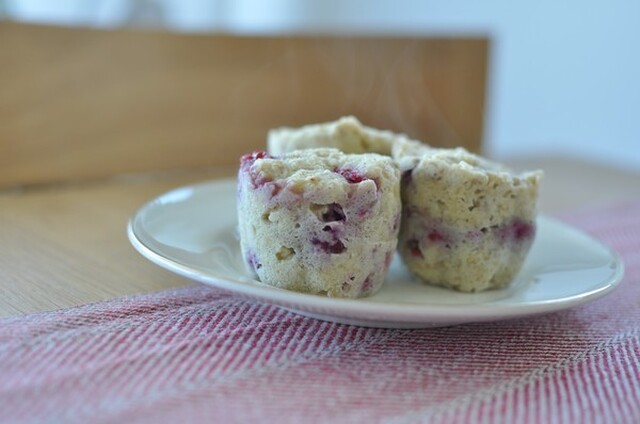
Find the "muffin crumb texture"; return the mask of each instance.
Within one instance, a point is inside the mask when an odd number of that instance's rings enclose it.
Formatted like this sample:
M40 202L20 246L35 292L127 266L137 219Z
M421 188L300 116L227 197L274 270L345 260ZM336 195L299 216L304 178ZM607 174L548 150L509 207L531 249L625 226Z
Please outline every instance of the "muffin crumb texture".
M399 242L399 250L403 260L411 272L428 284L443 286L466 292L475 292L507 286L519 271L534 240L536 229L536 203L541 172L514 173L504 167L461 149L440 149L413 145L394 151L396 161L402 170L402 197L403 209Z
M241 247L246 264L265 284L295 291L344 298L356 298L373 294L383 285L397 241L400 213L399 172L391 158L373 154L348 155L334 149L311 149L295 151L276 158L262 151L242 157L239 175L238 210Z
M335 297L353 298L371 295L379 290L384 281L396 248L408 269L424 283L466 292L475 292L506 287L519 272L536 236L536 207L541 171L516 173L505 167L460 148L450 149L435 148L400 134L364 126L355 117L344 117L337 121L294 128L285 127L271 130L268 135L268 152L257 152L243 156L239 172L238 205L241 246L246 264L264 283L280 288Z

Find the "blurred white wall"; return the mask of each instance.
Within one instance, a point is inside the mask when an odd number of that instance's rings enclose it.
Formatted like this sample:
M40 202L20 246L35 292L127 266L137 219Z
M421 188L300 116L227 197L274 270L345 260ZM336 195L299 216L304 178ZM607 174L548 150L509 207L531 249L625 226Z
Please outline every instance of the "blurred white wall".
M463 0L447 2L431 0L274 0L270 1L258 0L57 0L0 0L0 10L11 19L103 26L139 25L161 26L180 31L225 31L241 33L281 33L290 32L427 35L432 34L485 34L491 36L493 43L487 109L486 136L487 153L494 158L503 159L525 155L568 154L640 170L640 0L593 1L583 0L520 2L489 0L482 2Z

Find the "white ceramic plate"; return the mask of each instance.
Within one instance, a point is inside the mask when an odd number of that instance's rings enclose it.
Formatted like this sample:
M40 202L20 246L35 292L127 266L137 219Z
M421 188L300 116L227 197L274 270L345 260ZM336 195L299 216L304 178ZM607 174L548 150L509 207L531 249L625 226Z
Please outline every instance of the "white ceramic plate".
M399 328L416 328L441 326L472 322L491 321L557 311L590 302L612 291L622 279L623 265L617 255L602 244L579 231L560 222L543 216L539 218L537 237L522 270L508 289L474 294L467 294L422 285L411 276L396 256L383 289L372 297L355 300L338 299L298 293L271 287L260 283L244 267L236 234L236 180L223 180L181 188L165 194L145 205L130 221L128 231L129 240L141 254L153 262L173 272L252 299L276 305L307 316L342 323L374 327Z

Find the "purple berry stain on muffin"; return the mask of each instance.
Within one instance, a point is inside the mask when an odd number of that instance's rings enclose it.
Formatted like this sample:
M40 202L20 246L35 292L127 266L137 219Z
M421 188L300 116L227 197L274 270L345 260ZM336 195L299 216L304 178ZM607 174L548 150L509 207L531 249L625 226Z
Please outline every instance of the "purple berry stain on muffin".
M242 156L239 177L242 193L238 206L241 246L244 250L247 269L256 272L264 283L277 287L335 297L354 298L373 294L381 285L393 254L386 254L397 245L398 223L401 211L398 185L399 173L391 159L372 155L348 156L336 150L325 149L314 152L298 151L274 158L263 152L256 152ZM300 287L304 278L309 286Z
M253 188L256 189L261 187L266 184L271 182L272 180L266 177L260 173L255 171L251 166L259 159L265 159L272 158L269 154L263 151L257 151L252 153L241 156L241 169L249 175ZM272 196L275 195L279 191L279 187L275 192L275 194L272 191Z
M339 168L334 171L344 177L350 184L356 184L368 179L368 178L357 171L350 168Z
M406 246L410 253L413 257L422 258L423 258L423 255L419 245L418 239L413 238L408 240L407 239Z
M346 248L341 240L328 241L324 241L317 238L312 238L311 243L316 246L321 250L326 253L333 254L339 254L345 252Z
M262 267L262 265L258 260L256 255L255 252L251 251L247 253L246 258L246 262L251 266L254 271L256 271Z
M243 155L240 160L242 170L246 170L254 164L256 160L260 159L271 158L269 154L263 151L255 151L248 154Z
M371 281L371 275L368 275L364 281L362 285L361 290L364 294L365 293L371 290L373 286L372 282Z
M503 242L520 243L531 240L535 234L535 225L532 223L524 221L520 219L515 219L509 223L499 227L497 227L496 232L497 237Z
M514 243L520 243L531 240L535 234L535 227L533 223L527 222L520 219L515 219L503 228L501 236L502 236L503 240Z
M515 220L512 224L512 232L516 241L519 242L533 238L535 234L535 228L533 224L529 223L519 220Z
M342 226L333 224L326 224L322 229L323 232L329 232L333 238L334 241L338 241L340 239L342 232L343 234L344 229Z
M443 233L439 231L436 229L431 229L427 234L427 240L434 243L441 242L446 242L447 240Z

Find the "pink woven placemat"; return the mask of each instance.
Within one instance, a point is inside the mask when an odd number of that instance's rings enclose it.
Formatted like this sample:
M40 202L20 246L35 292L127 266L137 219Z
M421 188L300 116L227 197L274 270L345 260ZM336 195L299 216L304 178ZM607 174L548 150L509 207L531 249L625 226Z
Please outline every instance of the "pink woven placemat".
M618 251L626 264L626 276L619 289L607 297L575 309L534 318L424 330L382 330L334 324L307 318L274 307L243 300L201 285L161 293L127 298L60 311L0 320L0 422L182 422L441 422L640 423L640 201L605 209L580 212L565 216L566 220L582 228Z

